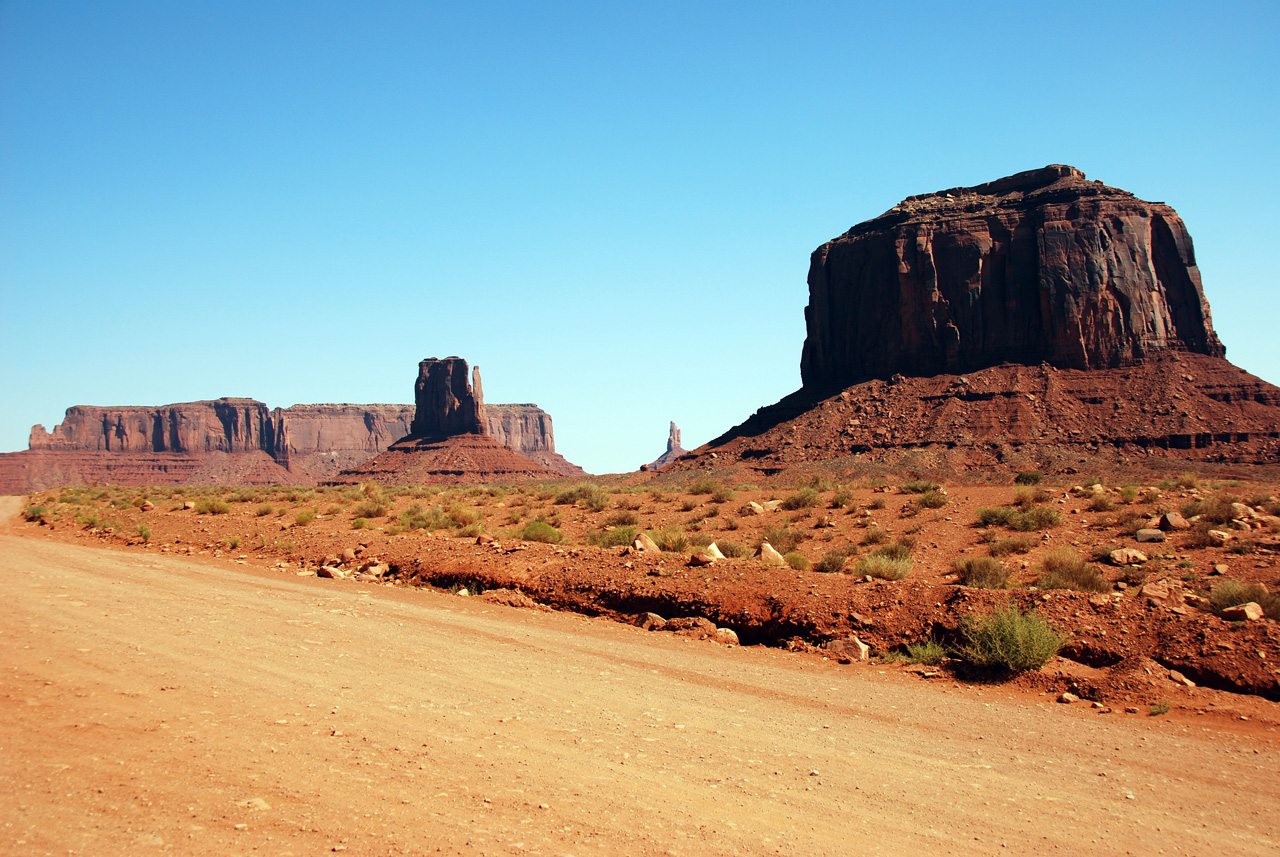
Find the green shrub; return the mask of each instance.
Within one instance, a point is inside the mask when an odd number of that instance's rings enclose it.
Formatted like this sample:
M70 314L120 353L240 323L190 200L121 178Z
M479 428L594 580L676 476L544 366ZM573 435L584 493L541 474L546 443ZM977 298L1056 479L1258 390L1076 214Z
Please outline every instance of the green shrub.
M750 548L743 544L737 542L722 540L716 542L717 547L726 558L743 558L751 556Z
M964 557L955 559L954 567L962 585L989 589L1003 589L1007 587L1009 578L1009 570L1001 563L990 557Z
M1186 519L1199 515L1202 523L1215 524L1224 524L1229 522L1236 516L1231 505L1239 499L1233 495L1217 493L1207 498L1185 504L1180 510Z
M935 491L940 487L937 483L926 480L913 480L902 484L900 487L900 492L911 494L923 494L931 491Z
M979 618L966 617L960 624L961 641L953 651L956 656L977 667L1015 672L1038 669L1056 654L1067 641L1050 626L1034 614L1024 614L1011 605Z
M255 515L258 517L264 517L271 514L275 511L274 507L268 503L264 503L255 508Z
M608 525L617 527L626 526L635 526L639 524L639 518L633 511L624 509L613 514L608 517L605 522Z
M829 502L829 507L833 509L839 509L848 505L852 500L852 496L850 492L844 490L840 490L833 495Z
M863 545L875 545L885 543L888 539L888 532L877 526L870 526L865 530L862 541Z
M792 511L814 507L820 503L819 493L813 488L805 486L781 501L779 508L786 511Z
M149 527L145 524L139 524L136 528L136 532L141 538L143 542L149 542L151 539L152 533Z
M579 504L590 511L599 512L612 505L612 499L609 494L597 485L590 483L584 483L558 492L554 498L554 504L559 505L566 505Z
M846 547L833 548L827 551L818 563L813 566L813 570L820 573L838 573L843 571L848 558L855 552L854 548L846 546Z
M1029 535L1018 535L1008 538L998 539L990 543L989 550L992 557L998 557L1013 553L1028 553L1040 544L1040 538Z
M934 639L927 639L916 643L910 643L905 646L906 658L909 662L917 664L938 665L946 658L946 649Z
M461 538L476 538L484 532L484 525L478 521L459 527L455 532L455 536Z
M295 523L300 526L306 526L313 522L316 516L316 513L314 509L304 509L295 516Z
M520 537L526 541L557 544L562 540L562 533L548 523L540 521L533 521L526 524Z
M1139 498L1138 491L1133 487L1123 487L1120 492L1120 499L1123 504L1134 504Z
M649 535L660 549L665 552L683 552L689 548L689 540L683 529L678 526L668 526L657 530L650 531Z
M1014 505L1024 510L1029 508L1037 503L1045 502L1053 498L1053 494L1045 489L1037 487L1028 487L1025 486L1015 489L1015 496Z
M1089 511L1096 512L1104 512L1111 511L1115 505L1113 498L1107 494L1096 494L1091 499L1088 504Z
M885 508L885 501L882 497L876 496L867 504L867 508L871 510L881 510Z
M351 513L354 518L378 518L385 517L388 511L387 505L383 500L369 499L365 499L352 508Z
M711 498L714 503L722 504L733 499L735 495L733 491L726 487L720 486L715 489L711 494Z
M809 569L811 565L811 561L805 556L798 552L792 551L784 555L784 559L792 569L801 571Z
M699 503L693 499L687 499L681 502L680 510L684 512L689 512L698 507Z
M590 532L585 537L586 543L603 548L629 546L634 542L637 535L637 527L630 525L626 525L607 530L603 529Z
M761 537L757 542L756 547L759 548L760 544L765 541L769 542L779 553L784 554L794 551L805 536L802 532L793 529L787 524L766 527L761 533Z
M358 517L352 520L351 525L352 529L357 529L355 530L363 529L368 527L368 523L367 519Z
M1215 612L1220 612L1225 609L1251 602L1257 603L1262 607L1267 618L1280 621L1280 594L1269 592L1265 585L1255 583L1249 584L1230 579L1223 579L1212 587L1209 598Z
M1024 532L1044 530L1061 524L1061 515L1055 509L1039 506L1033 506L1023 511L1010 507L980 507L977 512L978 523L984 526L1004 526L1014 530Z
M480 516L478 512L470 510L458 503L453 503L450 508L447 514L450 523L456 527L468 527L479 522Z
M878 548L870 554L859 559L855 565L853 573L858 576L868 576L889 580L903 580L911 573L912 562L909 550L899 543Z
M28 505L24 510L22 514L24 520L41 524L45 524L49 522L51 517L49 511L45 506L39 505Z
M929 490L920 494L913 500L913 504L921 508L932 509L941 508L947 504L948 500L947 496L939 491L935 490Z
M1171 708L1170 704L1164 701L1160 701L1151 705L1149 709L1149 716L1160 716L1166 714Z
M1040 484L1044 478L1044 474L1038 470L1025 470L1019 472L1014 479L1014 484L1019 485L1033 486Z
M723 489L723 486L717 481L708 477L701 477L691 482L687 489L687 492L694 495L705 495L712 494L719 490Z
M217 515L229 513L231 508L228 503L216 497L203 497L197 501L195 510L197 514L206 514Z
M1010 526L1014 518L1018 515L1018 511L1011 507L980 507L977 511L977 520L980 525L989 527L994 526Z
M1036 585L1043 589L1067 589L1085 592L1106 592L1112 588L1095 566L1087 565L1079 553L1069 547L1060 547L1052 550L1043 557L1038 565L1038 574Z

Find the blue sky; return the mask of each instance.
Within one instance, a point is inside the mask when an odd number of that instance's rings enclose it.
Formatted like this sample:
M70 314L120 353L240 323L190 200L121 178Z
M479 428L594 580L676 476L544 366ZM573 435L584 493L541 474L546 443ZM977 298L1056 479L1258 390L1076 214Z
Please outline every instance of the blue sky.
M1275 4L727 3L0 2L0 450L24 449L31 424L54 425L71 404L154 404L243 395L271 404L411 401L417 360L458 354L481 366L489 402L536 402L554 416L558 451L592 472L628 471L662 453L669 419L677 421L692 449L798 387L808 257L813 248L911 194L976 183L1051 163L1072 164L1096 179L1175 206L1191 231L1216 327L1236 365L1280 383L1280 280L1271 251L1280 228L1280 15Z

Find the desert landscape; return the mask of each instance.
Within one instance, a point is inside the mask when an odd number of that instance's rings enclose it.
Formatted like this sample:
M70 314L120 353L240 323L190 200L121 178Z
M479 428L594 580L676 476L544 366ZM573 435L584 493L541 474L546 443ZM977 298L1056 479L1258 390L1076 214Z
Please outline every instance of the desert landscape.
M1228 362L1212 322L1188 232L1175 211L1056 165L912 198L816 249L811 259L800 389L692 451L672 421L663 455L631 472L591 476L556 453L549 414L533 405L486 405L479 371L459 356L420 361L412 405L322 405L273 411L247 398L149 408L72 408L52 433L37 425L28 451L0 456L5 486L6 605L5 830L13 853L100 853L108 844L200 854L247 848L273 853L803 853L997 850L1273 853L1280 690L1280 390Z

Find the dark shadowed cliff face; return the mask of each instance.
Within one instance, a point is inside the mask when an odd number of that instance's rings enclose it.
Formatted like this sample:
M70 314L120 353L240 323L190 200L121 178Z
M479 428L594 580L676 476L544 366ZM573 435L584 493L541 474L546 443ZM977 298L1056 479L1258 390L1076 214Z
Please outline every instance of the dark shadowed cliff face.
M468 363L458 356L442 359L431 358L421 361L419 375L415 385L416 412L412 425L412 434L416 437L447 437L468 434L488 434L488 427L478 366L474 372L474 384L468 382Z
M1221 357L1225 351L1213 330L1190 238L1180 217L1166 204L1144 202L1127 192L1086 180L1083 173L1070 167L1052 166L981 185L907 198L892 210L819 247L811 257L807 330L801 366L805 388L828 389L892 375L925 376L972 371L1004 362L1083 369L1132 366L1159 352L1186 351Z

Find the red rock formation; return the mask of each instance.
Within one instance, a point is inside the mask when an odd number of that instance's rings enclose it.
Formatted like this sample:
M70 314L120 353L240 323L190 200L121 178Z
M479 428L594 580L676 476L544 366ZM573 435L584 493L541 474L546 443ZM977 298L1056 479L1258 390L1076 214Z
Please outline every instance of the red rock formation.
M681 433L673 420L669 428L669 435L665 453L646 467L653 471L659 471L673 463L687 452L681 445Z
M541 465L566 476L581 476L586 475L584 470L568 461L555 452L553 424L550 415L533 404L485 404L489 435L501 444Z
M856 226L813 252L809 275L810 303L806 311L807 333L801 364L803 384L812 389L836 389L871 378L968 372L1005 362L1081 369L1116 368L1135 364L1162 351L1186 351L1221 357L1225 351L1214 332L1190 238L1180 217L1167 204L1143 202L1130 193L1090 181L1075 168L1055 165L981 185L910 197L879 217Z
M457 357L449 357L442 360L431 358L420 361L418 378L415 387L415 414L411 433L418 438L440 438L466 434L487 434L488 427L478 365L474 371L474 384L468 383L466 361Z

